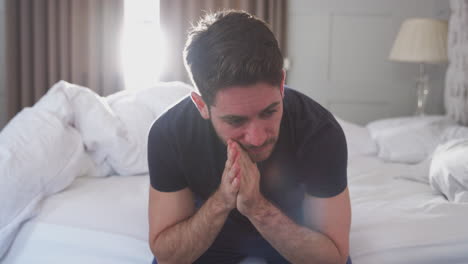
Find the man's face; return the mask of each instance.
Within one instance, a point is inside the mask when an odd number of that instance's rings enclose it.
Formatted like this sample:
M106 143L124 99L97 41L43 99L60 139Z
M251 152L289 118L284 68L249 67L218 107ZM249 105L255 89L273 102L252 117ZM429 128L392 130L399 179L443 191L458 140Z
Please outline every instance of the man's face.
M250 157L255 162L259 162L267 159L272 152L279 136L280 125L283 112L283 86L279 87L264 83L257 83L257 84L246 86L234 86L223 89L217 92L214 103L210 108L210 118L214 128L219 138L226 144L227 140L231 139L237 142L246 150Z

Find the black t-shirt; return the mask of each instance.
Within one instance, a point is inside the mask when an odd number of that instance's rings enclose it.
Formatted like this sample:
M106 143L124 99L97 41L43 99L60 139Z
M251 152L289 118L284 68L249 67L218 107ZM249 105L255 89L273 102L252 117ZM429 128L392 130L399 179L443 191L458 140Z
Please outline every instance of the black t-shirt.
M305 193L318 197L332 197L342 192L347 187L347 149L344 133L332 114L312 99L292 89L285 88L284 108L278 141L270 157L265 161L257 163L261 176L260 188L265 197L298 223L302 223L302 203ZM157 190L165 192L172 192L189 187L196 197L197 206L204 202L219 186L227 156L226 147L218 137L210 121L202 118L191 99L187 97L168 110L155 121L149 133L148 146L148 158L151 186ZM237 235L241 230L247 233L256 232L252 224L236 210L233 210L228 219L235 227Z

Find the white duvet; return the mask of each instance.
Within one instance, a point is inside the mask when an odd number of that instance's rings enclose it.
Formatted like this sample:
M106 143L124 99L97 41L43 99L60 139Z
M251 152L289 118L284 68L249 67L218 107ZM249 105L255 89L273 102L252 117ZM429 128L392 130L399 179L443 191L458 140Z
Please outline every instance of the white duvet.
M155 87L134 91L124 91L105 98L99 96L89 89L61 81L53 86L33 107L24 109L9 122L0 135L0 259L4 255L22 224L36 215L40 208L40 202L45 198L66 188L77 176L88 175L101 177L113 174L120 175L137 175L147 173L146 143L148 130L153 121L167 107L190 92L190 86L182 83L163 83Z
M430 183L433 188L445 196L450 201L458 203L464 203L468 204L468 137L464 138L451 140L442 145L439 146L434 153L432 160L429 177Z

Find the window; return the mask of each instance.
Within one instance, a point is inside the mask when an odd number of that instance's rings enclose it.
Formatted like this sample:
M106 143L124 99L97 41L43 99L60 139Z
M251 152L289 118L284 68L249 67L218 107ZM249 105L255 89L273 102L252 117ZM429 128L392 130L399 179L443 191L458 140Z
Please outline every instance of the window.
M123 37L121 51L125 82L126 89L134 89L148 87L154 85L158 80L160 71L162 66L164 51L164 46L161 40L161 33L159 25L159 0L125 0L124 5L124 20Z

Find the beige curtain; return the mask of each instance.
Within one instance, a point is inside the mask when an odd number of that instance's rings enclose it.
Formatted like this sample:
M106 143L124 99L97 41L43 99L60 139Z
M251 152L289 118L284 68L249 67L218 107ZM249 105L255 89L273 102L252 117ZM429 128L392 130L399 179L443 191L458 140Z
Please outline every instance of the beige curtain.
M7 70L6 87L9 119L23 108L34 104L56 81L63 80L88 87L102 95L106 95L122 89L124 85L120 59L120 39L123 22L123 0L5 0L6 22L6 54Z
M165 64L160 79L164 81L173 81L178 80L180 81L191 82L184 68L182 54L188 30L191 24L195 24L202 15L206 12L213 12L225 9L231 9L244 10L266 21L270 26L278 41L283 54L286 58L287 53L286 40L286 28L287 0L160 0L160 19L161 29L167 40L167 47L168 51Z

